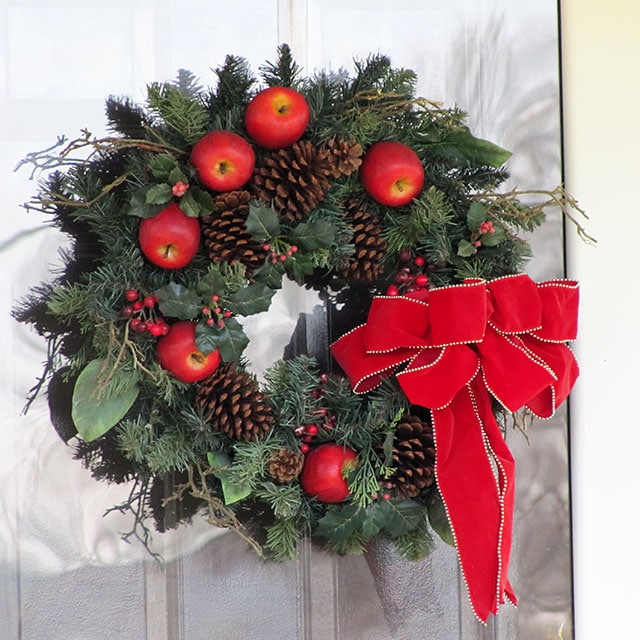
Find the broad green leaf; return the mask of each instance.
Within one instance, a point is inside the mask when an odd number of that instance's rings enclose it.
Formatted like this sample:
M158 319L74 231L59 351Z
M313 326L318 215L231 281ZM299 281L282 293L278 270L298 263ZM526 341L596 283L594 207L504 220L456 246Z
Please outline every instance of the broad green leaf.
M445 543L455 547L455 539L451 530L442 498L438 492L434 492L433 496L427 505L428 517L431 528L436 532Z
M201 216L205 216L211 214L215 208L214 200L211 194L195 186L191 186L188 193L192 196L199 206Z
M398 503L389 500L379 504L384 513L384 529L393 537L398 537L406 534L420 525L424 516L423 512L419 505L412 501L408 500Z
M172 190L170 185L165 183L152 185L147 191L145 200L146 204L166 204L172 197Z
M169 177L172 171L177 168L177 160L171 155L166 153L155 155L150 164L151 171L153 175L158 181L169 182Z
M178 283L172 282L155 291L155 293L159 300L159 309L164 315L180 319L191 319L198 315L202 309L202 301L200 297L197 293Z
M475 254L477 251L476 247L470 242L464 239L460 241L458 246L457 255L464 257L469 257Z
M197 347L204 353L209 353L217 348L219 349L222 359L227 362L239 360L249 341L240 324L235 318L225 319L225 323L224 327L212 326L207 325L205 321L197 322L195 338Z
M503 228L499 227L495 227L495 233L486 233L481 236L481 240L484 245L490 247L496 246L506 239L506 234Z
M249 213L246 223L247 230L256 240L261 241L267 240L281 233L281 228L276 212L270 207L251 202Z
M303 276L312 274L315 268L314 262L312 256L306 255L294 254L285 264L286 269L294 280L300 280Z
M159 205L155 204L148 204L146 201L147 188L140 188L132 193L130 201L130 208L128 214L142 218L147 218L155 216L158 212L164 208L163 204Z
M365 515L362 525L362 532L366 539L371 539L380 533L385 523L385 514L383 509L381 503L373 502L366 508Z
M302 223L297 226L291 231L290 238L293 244L297 244L302 248L311 251L322 248L326 248L330 247L335 238L335 229L329 222L319 221Z
M137 386L133 385L117 393L110 392L105 386L109 371L104 360L93 360L83 369L75 383L72 399L72 418L79 435L86 441L93 441L106 433L120 421L127 413L137 398L139 391ZM111 383L116 383L118 374L117 370L111 379Z
M271 289L282 289L282 278L286 270L280 261L273 265L271 262L266 262L259 270L254 273L254 275L256 282L261 282Z
M256 282L240 289L229 297L228 308L235 314L243 316L247 316L259 313L269 309L275 290L260 282Z
M177 182L188 183L188 178L180 168L177 166L175 166L168 175L167 179L165 180L168 184L172 186L176 184Z
M365 510L355 503L344 507L339 510L328 511L323 518L320 519L315 534L322 537L339 541L346 541L353 533L361 528L365 517Z
M244 499L252 493L251 489L232 482L229 478L228 469L231 463L230 458L222 453L218 453L208 452L207 459L213 471L213 474L220 480L225 504L229 505Z
M200 206L191 193L188 190L180 199L178 203L179 207L187 216L192 217L199 217L201 214Z
M477 164L495 167L499 167L505 163L512 154L508 151L491 142L475 137L470 131L468 127L462 127L447 134L438 146L444 151L453 157L471 162Z
M204 276L200 280L197 285L197 290L200 295L208 297L215 294L221 297L225 294L226 284L226 280L225 278L216 265L212 265Z
M478 230L481 224L486 221L486 207L481 203L477 202L473 202L470 207L467 216L467 226L470 231L474 231Z

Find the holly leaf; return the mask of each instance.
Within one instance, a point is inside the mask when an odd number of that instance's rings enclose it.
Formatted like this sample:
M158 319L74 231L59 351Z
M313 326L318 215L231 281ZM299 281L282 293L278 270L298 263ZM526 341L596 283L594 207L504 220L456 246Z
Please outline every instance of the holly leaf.
M191 186L187 194L191 195L198 205L200 210L200 216L205 216L211 214L215 208L214 200L211 194L195 186Z
M484 245L490 247L496 246L506 239L506 234L503 228L498 226L493 228L495 229L494 233L486 233L481 236L481 240Z
M390 500L379 503L384 517L384 529L394 538L404 535L416 528L421 524L424 517L423 509L415 502L408 500L397 503Z
M315 533L319 536L337 541L346 541L353 533L361 528L366 515L365 510L361 508L358 504L353 503L344 507L339 510L328 511L319 521Z
M252 201L249 206L249 214L247 218L246 225L247 230L256 240L261 241L267 240L281 233L281 227L276 213L272 208Z
M462 239L459 243L457 253L458 256L464 257L468 257L472 256L477 252L477 248L470 242L468 240Z
M164 183L152 185L147 191L145 201L146 204L165 204L173 197L171 185Z
M290 238L292 244L296 244L302 248L311 251L323 248L329 248L335 239L335 229L331 224L325 221L319 220L314 222L307 222L299 224L291 231Z
M217 348L220 352L221 358L227 362L240 360L243 352L250 341L239 322L234 318L225 319L225 323L223 327L219 327L216 325L207 325L205 321L197 322L195 336L196 346L204 353L209 353Z
M366 508L365 515L362 525L362 532L366 539L371 539L378 535L384 526L385 522L385 516L384 509L380 508L382 503L373 502Z
M191 319L198 315L202 309L202 302L201 298L197 293L183 285L175 282L171 282L154 292L159 300L159 309L164 315L180 319Z
M207 452L207 459L212 469L214 476L220 480L224 501L227 506L244 499L252 493L251 488L232 482L229 476L229 468L231 465L231 459L223 453L219 453Z
M188 183L188 178L185 174L180 168L179 166L175 166L170 172L165 182L172 186L179 182Z
M489 141L475 137L467 126L449 132L439 144L440 149L452 157L462 160L482 165L487 165L493 167L499 167L505 163L512 154L508 151Z
M106 433L124 417L138 397L139 390L137 385L129 385L116 392L110 391L106 388L107 382L106 377L110 372L105 360L92 360L82 371L76 380L72 397L72 419L79 435L87 442L95 440ZM108 383L114 389L118 388L118 373L116 370Z
M227 306L235 315L248 316L268 310L276 290L269 287L265 284L261 282L256 282L240 289L230 296Z
M302 278L303 276L313 274L315 267L315 265L312 257L308 255L301 255L297 253L286 261L285 266L286 269L290 274L293 279L298 280Z
M164 208L164 205L151 205L146 202L146 197L148 188L144 187L133 192L130 199L130 204L129 215L131 215L143 218L147 218L155 216L158 212Z
M199 204L193 196L193 194L188 190L180 199L178 203L179 207L187 216L192 217L199 217L201 214L201 209Z
M486 221L486 207L482 204L478 202L473 202L470 207L467 216L467 226L470 231L474 231L478 230L481 224Z
M428 517L431 528L436 532L445 543L455 547L455 539L453 535L442 499L439 493L435 491L427 506Z
M226 280L225 278L216 265L212 265L207 273L200 280L197 285L197 292L203 296L210 296L215 294L221 296L226 292Z
M272 289L282 289L282 278L285 272L284 265L278 261L275 265L270 262L266 262L258 271L254 272L254 277L257 282L261 282L266 286Z
M172 171L174 171L177 167L177 161L172 155L165 153L154 156L150 164L151 171L153 175L158 181L165 182L170 182L169 177Z

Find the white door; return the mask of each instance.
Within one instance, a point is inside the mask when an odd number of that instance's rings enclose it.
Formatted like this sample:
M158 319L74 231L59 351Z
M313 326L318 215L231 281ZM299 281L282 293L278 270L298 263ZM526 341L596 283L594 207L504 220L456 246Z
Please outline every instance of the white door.
M40 373L44 346L28 329L7 319L12 303L54 268L63 239L41 225L41 219L18 208L36 190L27 173L10 173L20 157L53 143L62 132L74 137L83 126L100 135L104 129L103 100L108 94L129 95L141 101L146 83L174 78L178 68L190 69L206 83L214 81L210 69L221 64L227 52L245 56L254 69L274 56L278 43L289 42L299 63L307 70L351 68L353 58L379 52L389 55L395 65L417 70L420 95L468 110L472 131L513 151L511 186L552 188L561 181L557 9L555 1L463 0L238 0L234 2L197 0L57 0L0 0L0 113L3 231L0 252L3 316L10 330L2 333L1 396L4 441L0 450L0 618L7 640L236 640L315 639L442 640L572 638L571 570L566 425L564 414L550 422L534 424L527 441L516 431L508 435L518 466L516 530L511 579L521 600L518 610L507 607L485 628L476 621L470 609L453 550L441 544L428 560L416 564L398 558L385 544L373 545L364 556L338 559L303 545L298 561L269 565L256 560L237 537L201 524L155 538L154 545L167 560L163 565L152 561L138 543L124 544L118 533L128 527L126 515L102 516L105 509L123 499L123 489L96 485L50 428L45 402L35 403L26 417L20 415L25 394ZM556 213L533 241L536 258L529 267L535 280L563 275L562 223Z

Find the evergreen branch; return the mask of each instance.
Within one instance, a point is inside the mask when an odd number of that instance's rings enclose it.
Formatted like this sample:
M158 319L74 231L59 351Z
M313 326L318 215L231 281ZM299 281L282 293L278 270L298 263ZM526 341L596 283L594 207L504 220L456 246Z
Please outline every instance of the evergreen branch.
M268 62L259 68L262 76L268 86L283 86L295 89L300 85L299 77L302 70L300 66L295 62L290 48L288 44L282 44L278 47L276 63Z

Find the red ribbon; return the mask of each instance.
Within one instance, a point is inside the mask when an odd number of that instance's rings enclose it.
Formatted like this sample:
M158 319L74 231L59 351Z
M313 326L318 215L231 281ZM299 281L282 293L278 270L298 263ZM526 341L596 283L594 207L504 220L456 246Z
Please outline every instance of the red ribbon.
M507 599L515 603L515 596L507 577L511 546L514 494L514 461L494 417L492 396L510 412L526 406L537 416L548 419L568 395L579 373L573 354L564 343L576 338L579 291L576 281L558 280L536 283L523 273L487 281L473 280L461 284L397 297L375 297L366 323L344 335L331 346L332 354L346 373L356 393L367 393L404 365L396 377L410 403L431 409L436 449L436 477L454 536L473 611L484 622Z

